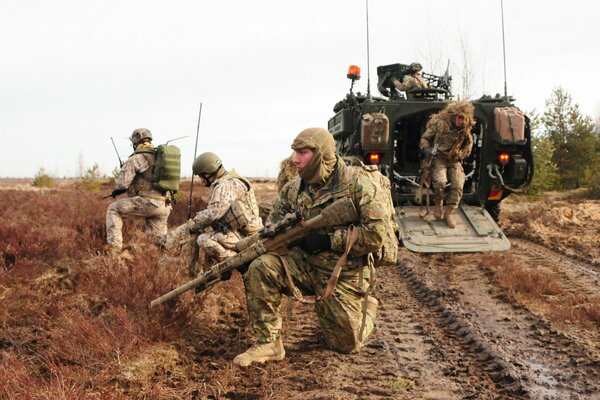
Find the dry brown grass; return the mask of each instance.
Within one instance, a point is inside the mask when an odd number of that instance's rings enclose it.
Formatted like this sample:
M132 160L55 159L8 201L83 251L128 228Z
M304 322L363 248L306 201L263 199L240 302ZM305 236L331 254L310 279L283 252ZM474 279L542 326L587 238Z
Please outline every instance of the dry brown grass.
M151 310L147 307L151 300L189 279L185 260L171 258L159 263L163 256L144 232L142 221L127 220L124 229L124 238L129 247L128 253L120 257L99 254L105 235L105 210L112 199L100 200L101 194L92 194L60 185L54 190L30 191L3 189L3 207L0 214L0 399L147 399L218 398L236 387L244 393L239 396L260 398L267 385L260 384L260 371L240 373L229 364L232 357L249 344L241 338L251 337L245 310L245 298L239 274L203 295L184 294L175 300ZM184 182L179 202L174 205L169 221L171 228L187 220L189 182ZM206 189L194 189L193 212L199 211L205 204ZM111 188L105 187L102 192L109 193Z
M500 286L506 289L510 295L519 302L542 312L548 318L559 325L568 324L575 324L585 329L600 330L600 299L584 295L567 293L561 286L559 281L553 273L541 270L536 270L534 267L520 264L516 258L510 255L489 254L482 256L482 265L491 270Z

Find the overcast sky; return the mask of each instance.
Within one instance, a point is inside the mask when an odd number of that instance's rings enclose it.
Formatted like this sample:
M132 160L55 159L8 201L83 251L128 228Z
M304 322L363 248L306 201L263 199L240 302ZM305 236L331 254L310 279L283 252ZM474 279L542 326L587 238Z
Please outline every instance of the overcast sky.
M249 176L275 176L280 160L291 153L290 143L302 129L314 126L326 127L335 103L348 93L347 66L353 63L362 67L363 76L354 89L366 93L369 68L372 94L378 95L376 69L380 65L420 61L426 72L442 74L449 58L455 93L461 92L460 78L466 58L473 73L473 97L504 92L500 0L433 0L414 2L395 0L369 0L370 69L367 65L365 0L244 1L66 0L0 0L0 138L4 149L0 158L0 177L33 177L41 167L55 177L76 176L81 168L98 164L102 173L109 174L119 163L109 138L113 137L123 160L132 152L128 138L135 127L150 128L157 144L182 136L190 136L175 142L182 150L182 176L191 176L199 104L203 103L198 152L213 151L220 155L226 167ZM586 0L504 0L508 91L523 110L541 109L554 88L562 85L585 114L595 117L600 113L600 54L598 50L600 2Z

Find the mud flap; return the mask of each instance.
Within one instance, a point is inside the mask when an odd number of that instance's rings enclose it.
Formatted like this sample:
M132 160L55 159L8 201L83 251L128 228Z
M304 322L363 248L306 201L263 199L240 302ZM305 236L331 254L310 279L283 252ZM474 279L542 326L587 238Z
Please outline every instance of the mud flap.
M510 242L496 223L485 209L473 206L462 205L455 211L456 225L454 229L449 229L444 220L435 220L433 215L428 215L423 218L419 217L419 206L410 206L396 207L396 217L400 230L400 238L402 245L413 252L426 253L451 252L471 252L504 251L510 249Z

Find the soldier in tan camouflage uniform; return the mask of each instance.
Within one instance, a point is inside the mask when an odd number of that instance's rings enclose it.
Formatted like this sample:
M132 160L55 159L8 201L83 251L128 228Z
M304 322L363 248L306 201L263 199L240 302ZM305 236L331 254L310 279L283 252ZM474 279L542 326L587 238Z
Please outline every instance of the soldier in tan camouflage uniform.
M428 84L426 80L421 76L422 66L420 63L411 63L410 68L410 74L405 75L402 82L395 80L393 82L394 86L397 90L402 91L408 92L412 89L417 88L421 89L428 88ZM416 97L409 93L407 95L409 99Z
M193 234L198 234L197 243L200 249L214 262L219 262L236 254L235 244L242 238L252 234L261 229L263 225L259 213L258 204L252 187L249 181L240 175L234 170L228 171L223 167L221 159L215 153L207 152L197 157L193 164L193 172L203 180L205 185L210 187L208 197L208 204L206 209L197 213L195 217L178 229L187 229Z
M159 241L167 232L167 220L171 210L164 193L153 188L151 183L155 161L154 149L151 132L147 129L140 128L133 131L130 139L134 148L134 152L122 166L113 191L111 195L115 199L118 195L126 192L128 197L113 202L107 209L106 218L107 240L108 248L111 253L117 253L122 249L123 243L122 233L123 217L128 216L145 217L146 230L156 236Z
M466 101L458 101L450 104L443 110L431 116L427 124L427 128L420 140L420 147L424 156L432 159L431 176L435 204L434 211L434 218L440 219L444 218L449 228L454 228L456 223L453 213L458 206L462 197L465 178L462 162L470 153L473 145L471 130L474 125L474 108L472 104ZM450 181L450 191L445 202L447 208L443 211L445 185Z
M319 128L309 128L300 133L292 144L294 163L300 175L287 183L280 192L269 218L270 223L277 223L288 213L300 211L305 219L314 218L324 208L340 198L351 197L361 219L350 229L350 225L325 227L305 237L284 255L263 255L253 261L244 276L249 316L258 342L245 352L235 357L234 363L245 367L252 363L283 359L285 355L281 335L282 324L281 309L282 294L292 294L295 288L305 295L316 295L315 310L326 341L335 350L346 353L358 352L365 343L374 327L377 304L377 300L368 294L373 268L370 254L380 249L386 232L385 223L387 215L382 206L386 200L365 172L354 173L336 153L333 137L327 130ZM353 231L356 238L335 288L333 296L323 297L333 270L347 244L348 233Z

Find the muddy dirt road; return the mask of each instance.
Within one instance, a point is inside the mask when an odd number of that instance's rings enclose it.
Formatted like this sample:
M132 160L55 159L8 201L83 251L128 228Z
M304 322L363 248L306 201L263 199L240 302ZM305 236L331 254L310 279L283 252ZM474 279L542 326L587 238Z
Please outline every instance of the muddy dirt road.
M600 269L591 236L577 235L577 228L598 232L598 225L593 226L600 204L544 203L533 216L525 214L524 207L509 204L504 212L503 222L513 244L509 252L486 254L422 255L401 251L398 265L379 268L376 291L380 300L377 330L365 351L356 355L340 355L326 349L319 339L317 327L310 305L295 305L295 320L286 322L285 343L289 355L283 362L267 367L273 382L267 397L277 399L486 399L509 398L538 399L600 399L600 322L596 313L599 299ZM556 230L557 219L576 214L578 209L589 213L583 224L572 218ZM518 285L531 278L532 289L542 291L541 296L523 296ZM515 221L525 216L530 219L521 223L538 227L525 233ZM587 307L592 311L580 321L573 309ZM278 368L288 375L281 376L276 372ZM512 230L506 226L512 220ZM264 367L256 367L256 374Z

